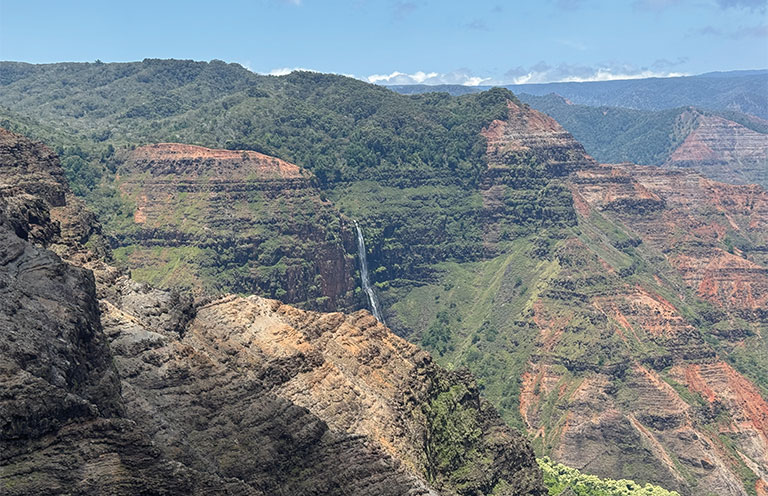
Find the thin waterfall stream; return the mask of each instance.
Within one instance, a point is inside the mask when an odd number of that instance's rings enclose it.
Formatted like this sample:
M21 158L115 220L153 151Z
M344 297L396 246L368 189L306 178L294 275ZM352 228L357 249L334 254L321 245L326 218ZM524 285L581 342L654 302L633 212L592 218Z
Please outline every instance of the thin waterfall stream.
M360 271L363 291L364 290L368 297L372 313L381 323L385 323L379 308L378 300L375 292L371 285L368 271L366 250L362 232L357 221L353 221L356 227L358 251L360 263Z

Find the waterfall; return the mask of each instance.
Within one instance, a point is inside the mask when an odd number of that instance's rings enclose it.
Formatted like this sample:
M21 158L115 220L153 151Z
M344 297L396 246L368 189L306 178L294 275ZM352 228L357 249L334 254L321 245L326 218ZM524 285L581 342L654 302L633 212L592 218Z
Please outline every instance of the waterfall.
M371 309L372 314L382 323L385 323L383 318L379 309L378 300L373 288L371 286L368 271L366 251L362 232L356 220L354 223L356 228L358 251L360 263L360 271L363 289L367 294Z

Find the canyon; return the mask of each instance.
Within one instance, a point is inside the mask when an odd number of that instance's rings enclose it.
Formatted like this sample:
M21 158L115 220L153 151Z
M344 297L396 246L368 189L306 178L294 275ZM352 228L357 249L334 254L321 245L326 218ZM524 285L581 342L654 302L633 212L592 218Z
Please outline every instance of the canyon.
M87 494L151 492L169 494L325 494L333 493L370 494L545 494L530 444L506 426L480 395L470 376L441 369L423 351L394 335L367 312L324 314L304 311L259 296L192 299L190 293L159 289L137 282L109 264L109 249L100 241L99 226L67 189L58 160L46 147L0 129L2 268L2 400L0 404L0 482L7 494L76 493ZM89 233L76 229L90 223ZM102 256L90 248L102 245Z
M532 452L598 476L655 483L684 495L765 495L768 487L768 340L767 196L763 186L724 184L690 169L710 149L711 169L729 173L722 163L760 163L763 134L692 110L674 165L599 164L562 125L501 89L455 98L442 94L404 96L338 76L300 72L276 79L244 74L220 64L147 61L120 67L124 76L100 88L95 107L102 117L71 118L51 105L43 111L99 137L107 115L113 115L105 142L80 141L102 169L102 183L84 197L104 221L103 228L63 183L64 174L50 151L6 133L8 164L30 164L4 179L7 238L35 257L49 257L60 288L37 298L52 307L60 291L87 306L63 305L56 315L69 322L83 321L96 343L43 360L31 342L9 362L22 371L35 362L70 364L107 353L111 360L94 359L93 375L67 380L79 367L37 375L57 399L44 427L29 427L10 415L7 424L34 438L34 447L11 435L13 484L74 484L78 474L49 471L41 482L29 481L29 468L82 442L73 425L122 425L120 435L94 428L101 452L90 452L86 466L195 490L220 485L235 493L322 493L340 489L371 494L489 494L492 490L544 494ZM100 99L112 91L127 94L153 75L175 76L182 65L184 78L171 93L188 91L197 70L207 86L213 76L231 82L223 95L152 121ZM361 283L360 245L386 328L364 310L371 304ZM65 138L43 126L11 116L10 123L57 143ZM13 111L32 109L46 88L40 82ZM84 85L57 99L63 110L76 106ZM70 271L95 282L73 284ZM113 452L132 466L118 471ZM65 163L76 155L62 146ZM19 486L19 495L39 486ZM24 69L41 73L64 68ZM82 72L100 70L84 63Z

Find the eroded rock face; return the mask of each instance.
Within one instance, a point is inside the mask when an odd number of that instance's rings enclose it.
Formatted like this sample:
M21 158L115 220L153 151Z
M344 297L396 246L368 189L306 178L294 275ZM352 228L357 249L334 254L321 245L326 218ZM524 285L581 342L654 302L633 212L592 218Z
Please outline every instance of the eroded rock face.
M746 177L764 181L768 176L768 134L759 133L742 125L718 116L704 115L695 111L687 111L679 117L677 121L692 121L690 125L692 129L685 139L670 155L664 166L671 167L684 167L693 168L708 176L719 180L736 183L743 183Z
M484 242L488 253L493 253L498 242L513 237L511 233L526 225L540 227L544 225L570 226L576 224L576 216L569 193L560 180L571 172L580 168L592 166L594 162L581 145L553 119L524 105L508 101L507 106L509 110L507 119L492 121L481 133L487 140L486 158L488 167L482 176L478 185L483 207L480 220L484 230Z
M148 425L148 430L166 455L202 471L212 470L272 494L281 488L291 494L327 494L343 488L353 494L428 494L432 487L442 494L484 494L507 481L510 494L539 494L539 481L531 468L535 462L523 439L506 428L497 415L481 402L472 383L438 369L424 352L395 336L365 311L352 315L311 313L254 296L249 298L227 297L199 307L183 335L154 332L139 319L105 301L104 322L123 381L128 416ZM459 466L443 465L425 449L438 426L432 421L430 407L452 388L463 388L451 415L468 415L484 435L471 441L482 456L450 459ZM465 465L470 469L457 476L452 470ZM292 476L301 471L305 479ZM493 461L489 467L480 458Z
M487 159L490 167L508 165L517 162L522 158L534 158L536 162L543 164L550 175L561 176L585 166L595 163L586 153L583 146L579 143L552 118L525 105L520 105L508 100L509 113L506 120L495 120L481 133L487 139Z
M164 459L136 423L125 418L120 379L101 322L93 274L89 270L68 263L44 246L56 247L66 238L58 222L51 219L50 209L65 209L68 193L57 159L40 145L0 129L0 160L3 164L0 180L0 297L0 428L0 481L4 494L134 494L141 491L172 494L201 494L205 487L212 488L215 477L192 473L183 467ZM73 243L67 251L74 253L82 249Z
M19 139L19 136L5 129L0 128L0 174L4 196L9 196L14 193L10 190L26 192L39 198L47 204L53 207L63 206L66 202L65 197L68 190L58 158L51 150L41 144L24 139Z
M4 189L3 204L23 205L31 198L33 216L6 218L8 209L0 210L0 383L0 483L8 494L286 494L309 495L338 494L384 495L423 494L545 494L530 445L509 429L480 397L470 377L459 373L449 373L433 364L428 355L397 337L365 311L351 315L308 312L258 297L228 297L195 304L189 296L137 283L83 248L72 231L80 223L51 221L48 203L24 191L10 196ZM55 224L43 238L17 235ZM59 210L57 214L71 220L72 210ZM54 247L65 259L44 248Z
M158 144L141 147L131 152L118 169L118 187L133 211L133 227L119 235L117 252L143 280L167 286L184 287L215 294L230 291L261 294L315 309L327 310L353 307L354 273L354 236L350 223L322 197L309 173L290 163L252 151L216 150L183 144Z
M662 252L686 283L702 297L735 316L754 321L766 322L765 309L768 304L768 233L765 228L768 223L768 193L758 185L737 186L716 182L690 172L680 171L665 171L655 167L645 167L626 164L618 166L604 166L581 172L575 178L579 195L595 208L602 210L614 210L617 218L642 240ZM612 206L622 202L634 208L617 212ZM653 208L637 208L639 203L652 204Z
M584 238L570 240L554 254L561 268L532 307L542 352L533 357L521 390L521 414L531 431L561 462L601 475L622 473L629 477L646 478L691 495L700 487L718 494L747 495L745 484L765 484L768 464L768 405L759 387L727 362L746 364L733 357L753 353L752 363L760 363L766 329L765 307L768 296L768 271L765 266L766 192L757 186L734 186L716 182L690 172L624 164L580 169L570 178ZM714 306L695 321L684 313L694 293ZM744 480L735 468L741 465L752 471L758 482ZM622 235L608 247L601 246L608 229ZM659 269L645 276L640 260ZM618 260L636 261L623 268ZM642 467L642 473L632 474L633 467ZM559 405L554 411L546 403Z

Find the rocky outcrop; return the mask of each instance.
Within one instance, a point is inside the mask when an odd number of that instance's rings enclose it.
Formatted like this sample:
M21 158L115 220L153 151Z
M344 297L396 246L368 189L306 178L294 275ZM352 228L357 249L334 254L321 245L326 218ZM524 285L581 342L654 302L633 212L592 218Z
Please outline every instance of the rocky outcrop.
M768 135L748 128L740 124L716 115L705 115L693 109L680 114L676 123L692 122L686 126L691 128L682 143L672 151L664 165L668 167L680 167L693 168L705 175L718 180L741 184L747 181L764 181L768 179ZM754 118L764 124L762 120Z
M529 469L535 462L523 439L509 432L495 413L482 403L473 384L436 368L426 354L392 334L365 311L350 316L307 312L257 297L228 297L200 306L182 336L151 331L137 316L106 302L104 310L105 331L110 338L118 370L123 378L127 415L146 425L165 454L201 471L211 470L274 494L281 489L290 494L329 494L341 487L353 494L427 494L432 486L443 494L487 494L498 486L538 495L538 479ZM470 421L480 430L454 458L442 453L453 446L437 444L438 456L428 450L447 427L432 417L434 405L457 389L461 390L447 412L447 422Z
M16 135L5 129L0 128L0 176L2 180L3 196L10 196L21 191L25 192L39 198L47 204L54 207L62 206L66 203L65 196L68 191L65 185L64 173L55 154L46 147L38 143L21 139Z
M129 153L118 170L117 184L124 202L131 205L132 217L129 227L116 233L116 253L134 272L138 279L166 286L185 287L213 294L224 292L255 293L316 309L326 310L354 307L354 235L351 225L321 194L309 173L290 163L252 151L216 150L183 144L160 144L141 147Z
M509 112L506 120L496 120L489 124L481 133L487 139L487 150L486 157L490 167L508 167L513 164L518 165L526 159L530 162L534 161L544 166L549 176L562 176L595 162L586 153L583 146L579 143L552 118L531 108L527 105L508 101L507 105Z
M480 399L477 387L465 373L450 373L435 365L427 354L393 334L365 311L350 315L308 312L255 296L245 298L233 296L195 302L189 296L135 282L82 247L68 228L79 224L59 210L71 222L57 223L48 213L51 205L30 193L3 191L3 205L19 205L32 199L29 219L0 215L0 364L3 395L0 399L0 483L7 494L292 494L303 495L342 494L394 495L411 494L545 494L531 448L521 436L509 430L490 406ZM39 239L27 234L48 230L51 235ZM46 248L46 244L62 253L65 260ZM27 140L11 135L12 139L27 146Z
M68 263L44 247L62 247L61 242L69 238L66 222L63 226L51 218L50 209L64 210L69 195L58 161L46 148L0 129L0 244L0 388L3 392L0 402L0 481L5 495L70 493L91 494L133 494L140 490L159 493L200 493L213 478L196 474L162 457L136 423L126 418L119 377L101 322L94 278L91 271ZM73 254L81 248L73 244L68 247Z
M552 225L567 226L576 224L576 216L569 193L565 189L559 179L575 170L595 163L580 144L553 119L522 104L511 101L507 101L508 113L506 119L492 121L481 133L486 140L486 154L487 168L480 179L478 187L482 202L481 222L483 227L483 239L487 255L498 253L497 244L525 233L525 226L533 229Z

